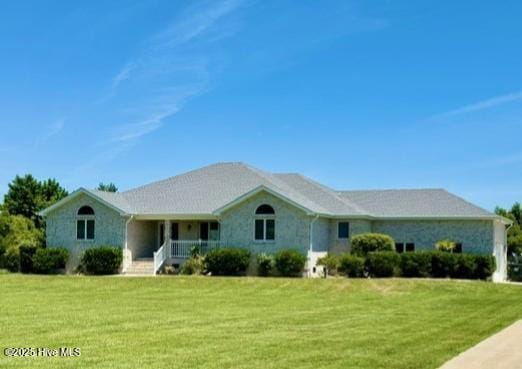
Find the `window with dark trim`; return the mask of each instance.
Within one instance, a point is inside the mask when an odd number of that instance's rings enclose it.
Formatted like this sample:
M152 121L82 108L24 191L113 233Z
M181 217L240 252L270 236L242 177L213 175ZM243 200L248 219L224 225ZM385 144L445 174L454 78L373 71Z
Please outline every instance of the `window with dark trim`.
M415 250L415 243L395 243L395 248L396 252L400 253L407 252L414 252Z
M338 225L338 239L348 239L349 237L349 222L339 222Z
M94 240L95 236L95 221L94 217L95 215L94 210L89 206L83 206L78 210L77 215L76 231L77 240Z
M405 251L408 252L414 252L415 250L415 243L406 243L405 247Z
M275 241L275 211L270 205L264 204L258 207L255 212L254 229L254 241Z

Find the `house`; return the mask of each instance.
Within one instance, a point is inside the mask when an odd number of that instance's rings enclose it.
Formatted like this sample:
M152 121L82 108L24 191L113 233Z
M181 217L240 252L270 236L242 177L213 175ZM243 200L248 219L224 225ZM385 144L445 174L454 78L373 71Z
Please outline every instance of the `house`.
M389 234L396 242L397 251L404 252L433 249L436 242L443 239L451 239L457 242L459 251L495 255L497 264L494 280L506 279L506 235L510 222L441 189L336 191L297 173L269 173L242 163L219 163L120 193L102 192L80 188L41 213L46 219L48 245L68 247L72 256L68 268L74 267L82 251L92 246L111 245L122 247L124 254L123 273L144 272L154 274L165 264L180 264L189 257L191 247L198 244L203 252L218 247L244 247L255 253L274 253L283 248L295 248L308 256L307 273L312 276L319 273L315 260L328 252L339 253L350 250L350 239L356 234L374 232Z

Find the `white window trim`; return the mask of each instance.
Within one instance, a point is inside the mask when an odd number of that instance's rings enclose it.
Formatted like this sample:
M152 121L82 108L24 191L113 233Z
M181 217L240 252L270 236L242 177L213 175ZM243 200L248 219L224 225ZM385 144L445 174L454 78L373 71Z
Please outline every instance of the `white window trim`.
M95 241L96 233L96 225L95 216L93 215L78 215L76 219L76 239L77 241L88 242L93 242ZM93 239L87 238L87 221L89 220L93 220L94 222L94 235ZM81 220L85 221L84 222L84 238L78 238L78 221L80 221Z
M338 221L337 224L337 240L342 241L346 241L350 239L351 227L351 226L349 221ZM348 223L348 237L344 238L340 238L339 235L339 229L340 223Z
M276 239L275 224L276 224L275 219L275 215L256 215L253 222L253 241L257 243L275 243ZM267 220L274 220L274 239L266 239L267 228L266 224ZM256 221L259 220L263 220L263 239L256 239Z

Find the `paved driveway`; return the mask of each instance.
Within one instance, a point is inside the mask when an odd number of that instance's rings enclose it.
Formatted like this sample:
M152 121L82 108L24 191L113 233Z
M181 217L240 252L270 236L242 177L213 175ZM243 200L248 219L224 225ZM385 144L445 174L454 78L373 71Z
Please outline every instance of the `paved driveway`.
M440 369L522 369L522 319L507 328L483 341L444 364Z

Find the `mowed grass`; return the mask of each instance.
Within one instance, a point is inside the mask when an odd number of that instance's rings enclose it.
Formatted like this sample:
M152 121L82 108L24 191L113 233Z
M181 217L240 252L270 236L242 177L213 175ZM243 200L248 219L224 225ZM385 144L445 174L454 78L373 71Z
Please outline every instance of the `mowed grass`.
M0 354L0 368L315 368L388 368L437 368L448 359L522 317L522 287L479 282L414 280L282 279L196 277L167 277L145 278L0 275L0 347L77 347L81 348L81 357L29 358L8 358Z

